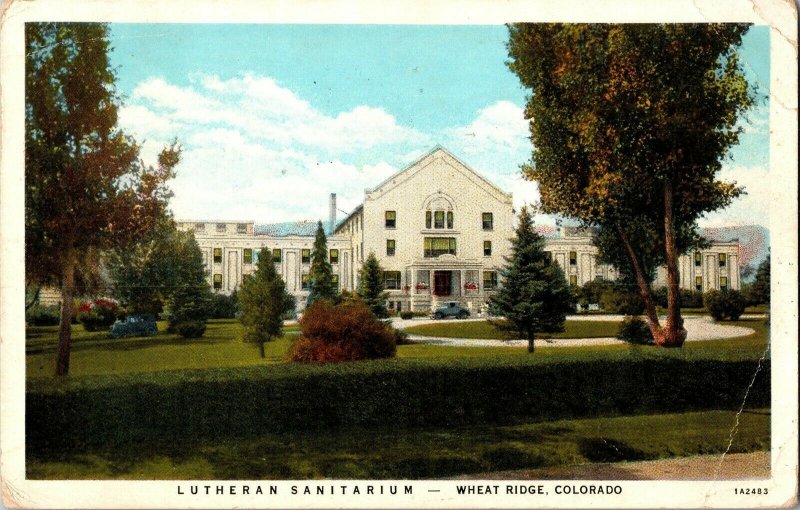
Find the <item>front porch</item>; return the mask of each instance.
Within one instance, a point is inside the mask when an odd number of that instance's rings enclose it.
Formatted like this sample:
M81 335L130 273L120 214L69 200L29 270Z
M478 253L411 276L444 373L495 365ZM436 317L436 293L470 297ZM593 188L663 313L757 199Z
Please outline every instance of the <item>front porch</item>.
M491 290L483 289L483 266L479 260L460 260L452 256L443 255L433 260L425 259L415 261L406 268L403 295L407 298L408 308L413 311L432 311L446 302L456 301L469 310L474 314L479 314L485 311L485 305Z

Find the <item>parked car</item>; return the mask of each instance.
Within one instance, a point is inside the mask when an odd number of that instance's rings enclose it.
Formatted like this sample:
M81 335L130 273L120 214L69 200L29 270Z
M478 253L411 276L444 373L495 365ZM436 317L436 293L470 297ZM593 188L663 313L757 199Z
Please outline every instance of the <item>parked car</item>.
M112 325L111 332L112 338L118 338L130 336L153 336L157 334L158 330L156 320L153 315L146 314L144 315L129 315L123 320L118 320Z
M465 319L470 316L470 312L456 302L448 302L443 306L436 309L430 316L433 319L442 319L448 317L452 318Z

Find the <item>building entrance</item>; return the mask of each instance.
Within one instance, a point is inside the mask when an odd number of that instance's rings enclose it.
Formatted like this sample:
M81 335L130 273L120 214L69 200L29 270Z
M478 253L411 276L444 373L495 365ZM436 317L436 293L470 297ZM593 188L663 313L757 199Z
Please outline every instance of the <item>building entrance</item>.
M436 296L449 296L452 292L452 275L451 271L434 271L434 277L433 294Z

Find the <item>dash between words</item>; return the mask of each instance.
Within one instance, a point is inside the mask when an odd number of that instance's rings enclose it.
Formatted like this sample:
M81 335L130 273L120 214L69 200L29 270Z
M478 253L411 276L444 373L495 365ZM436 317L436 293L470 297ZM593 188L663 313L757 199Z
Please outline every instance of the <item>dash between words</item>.
M359 485L310 484L308 485L293 485L289 487L290 494L295 495L395 495L402 494L409 495L413 494L413 485L402 486L394 485L373 484ZM278 485L224 485L177 485L177 495L278 495Z

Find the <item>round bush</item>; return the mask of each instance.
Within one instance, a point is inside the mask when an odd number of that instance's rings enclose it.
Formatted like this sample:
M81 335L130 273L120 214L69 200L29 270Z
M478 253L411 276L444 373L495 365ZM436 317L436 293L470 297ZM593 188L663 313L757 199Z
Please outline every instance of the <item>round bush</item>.
M188 321L186 322L178 323L175 327L176 332L185 338L197 338L202 337L206 329L206 325L205 322L199 321Z
M704 305L709 312L713 319L719 321L724 319L726 315L725 297L723 296L722 292L716 290L712 290L705 293L703 297L703 301Z
M724 293L724 303L725 315L729 317L731 321L736 321L740 318L744 311L746 306L746 301L741 292L734 290L730 290Z
M60 324L60 310L58 306L46 306L36 305L26 311L26 321L29 325L38 326L55 326Z
M98 299L93 301L82 303L78 309L77 320L83 325L85 330L90 331L97 331L109 328L119 316L119 308L117 304L111 301L103 299Z
M617 337L618 338L632 344L642 344L644 345L653 343L653 339L651 331L647 323L639 317L626 317L620 325Z
M394 357L396 350L395 332L391 326L376 319L368 307L363 302L349 301L336 305L324 300L313 303L305 312L300 322L301 335L294 344L290 353L290 359L299 362L315 362L322 363Z

